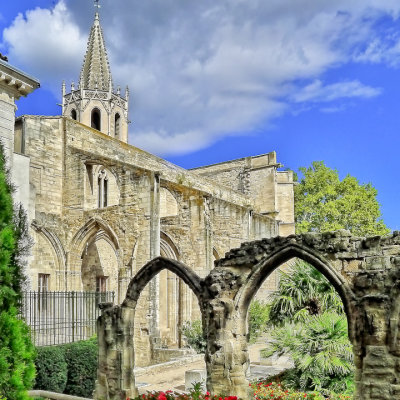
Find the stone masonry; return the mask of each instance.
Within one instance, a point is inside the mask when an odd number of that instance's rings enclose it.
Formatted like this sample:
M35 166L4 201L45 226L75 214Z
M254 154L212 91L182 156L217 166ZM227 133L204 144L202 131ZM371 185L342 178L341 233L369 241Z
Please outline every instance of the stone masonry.
M18 182L28 213L34 244L28 270L29 290L56 291L115 292L118 304L123 301L129 282L141 266L158 256L178 261L184 260L187 267L203 278L212 270L215 260L227 251L243 242L278 235L294 233L293 175L291 171L281 171L274 152L187 170L140 149L128 144L128 118L129 90L123 94L114 86L99 16L96 12L77 86L73 82L69 93L62 84L62 116L20 116L15 122L14 159L22 160L17 166L14 162L13 174L25 178ZM166 347L177 349L182 347L181 328L184 322L199 319L201 315L196 299L185 282L169 271L162 271L144 289L136 307L135 320L135 364L141 367L156 362L159 351ZM273 289L276 281L273 276L267 289ZM10 137L14 117L10 113Z
M400 232L394 232L391 236L362 238L354 237L346 230L321 234L311 233L266 239L245 243L225 254L225 258L216 261L216 266L205 278L201 278L190 268L179 262L161 257L155 259L146 264L130 282L125 300L121 306L103 305L104 310L98 321L100 356L95 399L124 399L137 394L133 375L134 357L133 335L135 310L140 293L149 281L165 268L183 279L197 297L202 315L204 334L207 340L205 359L207 370L207 389L214 394L233 394L245 399L250 397L246 374L249 364L247 345L247 314L250 303L265 279L278 267L294 257L303 259L324 274L338 292L344 304L348 320L349 338L353 345L355 365L356 400L391 400L400 398L400 337L399 332L400 318Z

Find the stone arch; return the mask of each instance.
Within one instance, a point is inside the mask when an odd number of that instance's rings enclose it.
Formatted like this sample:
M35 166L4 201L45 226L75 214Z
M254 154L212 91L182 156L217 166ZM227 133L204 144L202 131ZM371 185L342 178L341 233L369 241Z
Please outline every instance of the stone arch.
M143 289L158 273L164 269L168 270L175 274L187 284L196 296L200 303L201 303L203 291L201 285L202 279L192 270L184 264L176 260L169 259L160 256L147 263L146 265L139 270L129 284L126 297L122 305L128 307L134 308Z
M354 335L354 328L355 320L352 316L353 312L352 304L355 298L354 294L347 283L335 269L331 266L329 261L319 252L298 243L285 243L283 246L277 249L255 265L246 280L244 284L239 290L234 301L236 309L247 314L248 308L251 301L264 281L273 272L280 266L291 259L298 258L309 263L325 276L334 287L342 299L348 322L349 338L353 343Z
M81 271L83 263L83 259L86 253L92 245L98 241L103 241L111 247L115 253L116 261L117 274L122 265L122 261L120 244L116 234L109 224L108 224L103 220L99 218L91 218L78 230L71 241L69 248L70 248L70 269L73 273L73 276L80 276L80 280L79 282L75 279L71 284L74 291L83 286ZM116 287L114 291L118 291Z
M174 242L169 235L162 231L160 233L160 250L161 256L175 260L179 260L180 252Z
M178 275L192 290L198 299L201 310L203 301L202 279L188 267L178 261L166 258L160 256L152 260L142 267L132 279L129 285L126 297L121 306L114 306L107 304L102 305L103 311L98 320L98 342L100 347L98 365L97 379L94 398L132 398L138 395L133 372L135 356L133 343L134 337L134 322L136 306L141 293L148 283L161 271L166 269Z
M39 236L39 240L44 240L43 246L36 246L35 249L40 249L39 254L34 255L35 257L34 267L33 264L30 269L31 273L31 279L33 280L37 279L37 275L33 276L33 273L38 273L50 274L50 285L49 290L65 290L65 280L66 254L62 244L56 234L46 228L35 223L32 223L32 227L35 233ZM40 259L47 256L47 262L54 265L42 265ZM46 254L46 245L51 254ZM37 285L33 282L32 282L33 286Z

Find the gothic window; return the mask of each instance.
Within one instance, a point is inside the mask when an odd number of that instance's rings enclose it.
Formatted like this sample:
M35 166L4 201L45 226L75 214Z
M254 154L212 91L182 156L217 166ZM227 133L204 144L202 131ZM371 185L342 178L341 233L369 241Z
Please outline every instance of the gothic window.
M115 122L114 120L115 126L115 138L120 138L120 116L117 112L115 115Z
M50 274L39 273L38 276L38 290L41 292L47 292L49 288L49 282Z
M73 120L77 120L77 113L75 109L72 109L71 112L71 117Z
M101 129L101 114L99 109L98 108L94 108L92 111L91 116L91 127L95 129L100 131Z
M96 279L96 292L100 292L102 293L107 291L107 284L108 276L97 276Z
M106 171L104 169L99 172L98 177L98 208L106 207L108 204L108 179Z

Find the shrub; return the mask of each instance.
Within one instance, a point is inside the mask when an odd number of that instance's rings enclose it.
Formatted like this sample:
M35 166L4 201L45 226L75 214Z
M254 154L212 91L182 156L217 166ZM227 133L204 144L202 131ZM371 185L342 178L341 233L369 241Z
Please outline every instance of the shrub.
M256 339L266 331L269 318L270 305L267 304L258 300L253 300L250 305L249 312L248 320L249 330L249 339L250 343L254 343Z
M98 354L97 339L94 338L86 341L81 341L64 345L65 358L67 365L68 372L65 393L82 397L88 397L90 398L94 389L97 371L97 364Z
M192 348L198 353L204 353L206 349L206 341L203 335L202 321L196 320L191 322L187 320L183 325L182 329L182 333L184 336L188 345Z
M64 349L60 346L53 346L49 347L37 347L37 355L35 363L36 367L36 376L35 389L38 389L63 393L65 389L67 381L67 365L64 354Z

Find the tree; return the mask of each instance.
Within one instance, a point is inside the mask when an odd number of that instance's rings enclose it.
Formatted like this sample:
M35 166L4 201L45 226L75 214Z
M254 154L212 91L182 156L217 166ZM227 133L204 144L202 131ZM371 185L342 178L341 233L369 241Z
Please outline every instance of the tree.
M338 171L325 166L324 161L313 162L311 167L299 169L304 176L295 188L295 212L296 232L301 233L313 231L322 232L343 229L347 229L353 234L359 236L384 235L390 231L381 219L380 206L376 198L378 191L370 184L360 184L356 178L348 175L343 180L339 179Z
M28 328L24 322L18 318L18 309L20 305L21 289L23 284L22 257L21 253L27 241L25 234L27 232L26 221L23 217L24 213L20 210L15 214L13 208L12 189L5 166L5 160L3 148L0 142L0 307L1 311L0 316L0 395L10 400L29 399L26 390L31 387L34 376L34 366L33 362L34 348L31 342Z

